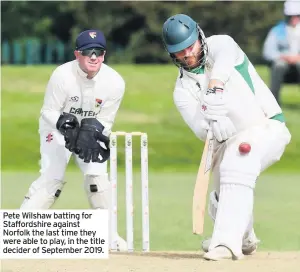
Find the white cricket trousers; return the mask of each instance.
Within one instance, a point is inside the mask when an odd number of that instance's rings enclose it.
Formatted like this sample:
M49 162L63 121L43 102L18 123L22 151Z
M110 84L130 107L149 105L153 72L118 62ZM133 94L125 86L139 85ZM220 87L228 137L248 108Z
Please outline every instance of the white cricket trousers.
M54 131L50 132L44 132L40 133L40 152L41 156L40 165L40 177L32 183L24 200L21 206L22 209L46 209L50 208L60 194L65 183L64 180L65 172L72 153L65 148L65 143L63 135L58 131ZM108 201L109 183L107 175L107 162L101 163L86 163L76 155L74 153L74 157L76 162L84 176L84 183L90 203L93 208L104 208L108 207ZM97 186L97 190L95 192L95 186Z

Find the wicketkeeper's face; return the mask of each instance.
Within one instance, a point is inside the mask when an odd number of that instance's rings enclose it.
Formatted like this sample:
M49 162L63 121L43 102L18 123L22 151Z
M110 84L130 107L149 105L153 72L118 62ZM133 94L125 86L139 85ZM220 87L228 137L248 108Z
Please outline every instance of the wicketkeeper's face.
M79 63L79 65L83 71L87 73L91 73L99 71L100 67L104 60L104 57L106 52L104 49L98 48L90 48L80 51L75 51L74 53Z
M201 59L201 43L199 39L197 39L197 41L195 43L181 51L174 53L175 58L184 66L182 67L194 68L198 66Z

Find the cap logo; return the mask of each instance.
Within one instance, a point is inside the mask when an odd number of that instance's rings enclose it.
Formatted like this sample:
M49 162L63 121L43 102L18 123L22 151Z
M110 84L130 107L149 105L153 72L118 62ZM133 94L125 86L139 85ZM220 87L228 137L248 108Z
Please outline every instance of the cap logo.
M96 36L96 32L89 32L89 35L93 40Z

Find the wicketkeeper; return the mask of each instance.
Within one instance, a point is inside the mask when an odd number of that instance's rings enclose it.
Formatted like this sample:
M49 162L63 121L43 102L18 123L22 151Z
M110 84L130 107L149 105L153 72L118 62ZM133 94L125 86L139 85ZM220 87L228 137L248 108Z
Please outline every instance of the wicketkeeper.
M254 192L256 181L262 171L280 159L291 138L289 131L286 126L282 111L271 92L258 74L247 56L229 35L216 35L206 38L198 23L188 16L183 14L178 14L169 18L163 25L163 42L166 49L179 71L174 90L174 102L183 119L199 139L204 141L211 126L215 139L214 161L212 171L215 190L210 193L209 213L214 222L214 227L212 238L203 242L202 246L205 253L204 258L209 260L232 259L240 259L246 254L252 254L257 248L258 241L253 228L253 212ZM239 147L242 142L246 143L246 153L241 153Z
M125 91L125 83L123 79L114 69L103 63L106 50L106 40L102 32L98 30L86 30L78 35L74 54L76 59L59 66L54 70L48 83L39 121L40 146L41 160L40 177L32 183L20 209L49 209L60 195L65 183L64 179L65 171L71 156L74 155L76 162L84 176L84 186L91 209L110 209L110 185L107 170L107 160L110 154L109 145L109 138L114 121ZM119 235L119 250L126 250L127 246L125 241Z

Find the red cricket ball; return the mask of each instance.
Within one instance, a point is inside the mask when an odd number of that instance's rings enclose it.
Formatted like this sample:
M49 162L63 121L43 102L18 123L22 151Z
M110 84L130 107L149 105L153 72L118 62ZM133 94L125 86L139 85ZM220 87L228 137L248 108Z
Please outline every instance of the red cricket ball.
M244 142L240 144L239 147L239 152L242 154L246 154L250 152L251 150L251 145L248 143Z

